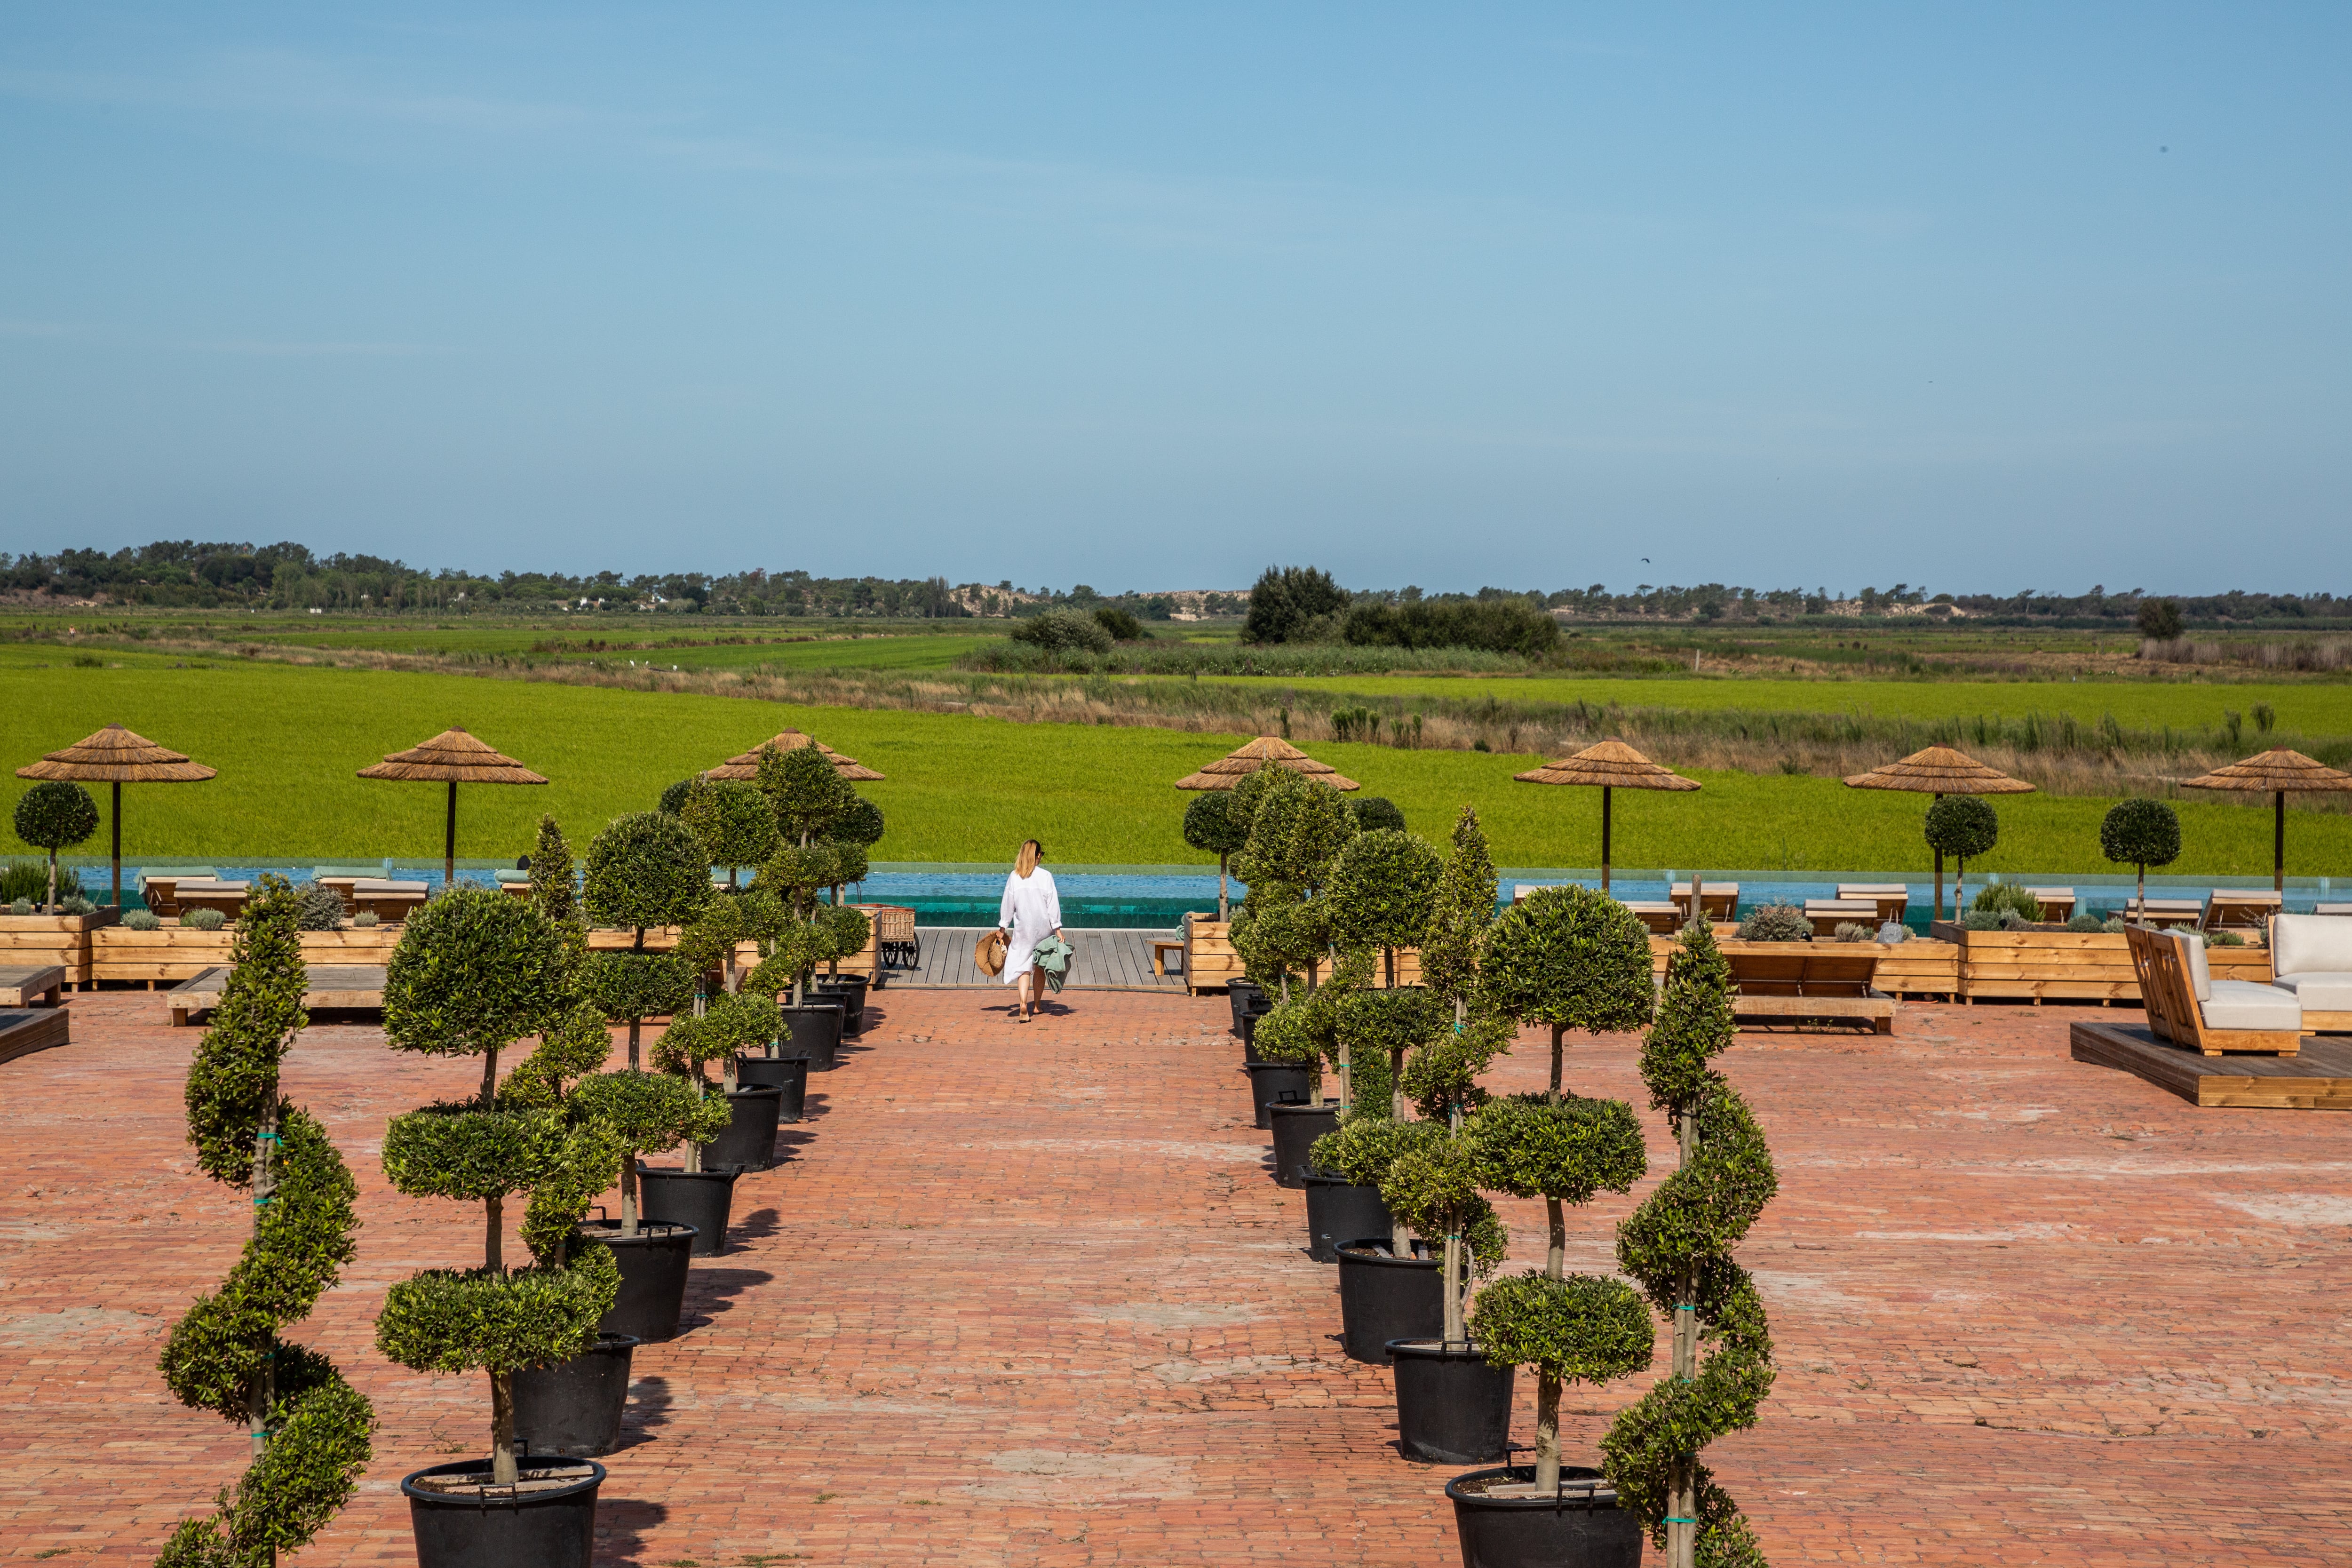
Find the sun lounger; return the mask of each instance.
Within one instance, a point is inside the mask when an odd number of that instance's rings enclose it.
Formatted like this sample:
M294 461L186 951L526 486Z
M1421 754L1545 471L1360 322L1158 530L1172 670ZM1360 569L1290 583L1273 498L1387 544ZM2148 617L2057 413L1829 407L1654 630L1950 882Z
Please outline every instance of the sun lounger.
M429 885L423 881L393 880L379 878L355 880L348 898L355 912L373 912L384 924L401 924L409 913L421 907L429 898Z
M2315 913L2323 916L2352 916L2352 903L2334 903L2321 902L2315 906Z
M2283 896L2274 890L2251 891L2216 889L2208 902L2203 921L2204 929L2250 931L2263 929L2270 918L2283 911Z
M1869 901L1874 905L1874 923L1902 922L1907 910L1908 891L1906 886L1899 884L1837 884L1837 899L1842 901Z
M179 880L169 896L175 905L175 912L183 915L195 910L214 909L232 920L240 914L250 894L250 883L213 879L189 879Z
M2144 905L2135 899L2125 905L2124 917L2132 923L2159 926L2198 926L2203 921L2205 906L2202 900L2168 900L2148 899Z
M160 917L172 918L181 913L176 896L176 887L182 880L210 880L217 878L217 870L212 868L150 868L138 876L136 885L147 907Z
M2211 1058L2231 1051L2261 1052L2287 1057L2297 1056L2305 1026L2302 1005L2293 990L2243 981L2212 980L2201 935L2192 932L2159 931L2134 925L2126 933L2150 1029L2158 1037Z
M1877 1033L1889 1035L1897 1008L1894 999L1873 988L1879 958L1875 952L1856 952L1799 943L1775 944L1769 952L1754 948L1727 950L1725 956L1736 991L1731 1006L1737 1019L1794 1023L1809 1019L1867 1024Z
M2040 906L2040 921L2051 923L2063 923L2073 918L2078 901L2073 888L2027 888L2026 891L2037 900Z
M1687 906L1666 901L1643 901L1620 900L1623 907L1641 919L1646 929L1654 934L1673 935L1687 921L1683 910Z
M1845 923L1877 924L1877 903L1867 900L1806 900L1803 906L1803 913L1811 923L1816 936L1832 936L1837 926Z
M1700 884L1706 914L1711 920L1728 921L1735 919L1739 893L1739 884L1736 882L1711 882L1702 879ZM1692 889L1690 882L1673 883L1670 891L1670 900L1684 911L1685 921L1688 921Z

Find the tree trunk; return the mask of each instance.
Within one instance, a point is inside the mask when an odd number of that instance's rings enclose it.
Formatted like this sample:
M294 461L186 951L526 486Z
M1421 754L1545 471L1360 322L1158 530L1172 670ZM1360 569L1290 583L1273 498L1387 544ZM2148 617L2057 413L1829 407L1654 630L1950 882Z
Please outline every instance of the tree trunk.
M686 1143L684 1157L684 1170L689 1173L698 1173L702 1169L702 1145L689 1139ZM706 1098L707 1088L698 1065L693 1068L691 1077L698 1103Z
M1549 1225L1549 1237L1545 1272L1549 1279L1560 1280L1565 1279L1565 1231L1564 1208L1561 1199L1548 1196L1546 1202Z
M1551 1027L1549 1095L1552 1104L1559 1103L1562 1092L1563 1043L1565 1026L1554 1024Z
M1465 1342L1464 1291L1458 1282L1462 1275L1461 1265L1465 1249L1458 1217L1444 1237L1442 1264L1444 1307L1443 1343L1448 1345Z
M492 1481L494 1485L511 1486L518 1482L519 1471L515 1451L514 1419L511 1371L493 1370L490 1373L493 1418Z
M1338 1070L1340 1087L1340 1098L1344 1108L1353 1108L1351 1058L1349 1046L1342 1039L1339 1048Z
M1228 852L1221 850L1219 865L1219 889L1218 918L1221 922L1230 921L1227 876Z
M628 1020L628 1065L631 1071L638 1070L640 1067L640 1035L641 1020L634 1016Z
M253 1177L255 1230L258 1230L266 1206L274 1200L277 1184L276 1157L278 1148L277 1100L274 1084L255 1138ZM252 1457L257 1462L263 1457L269 1438L274 1405L274 1337L272 1355L265 1364L248 1399Z
M1666 1549L1670 1568L1693 1568L1696 1542L1695 1456L1684 1456L1670 1469ZM1687 1384L1696 1375L1699 1338L1696 1300L1698 1270L1696 1265L1685 1265L1677 1285L1672 1353L1672 1373L1678 1382ZM1697 1149L1697 1129L1695 1110L1680 1109L1675 1117L1680 1167L1689 1168Z
M1400 1122L1407 1120L1407 1099L1402 1084L1404 1053L1402 1048L1391 1049L1391 1119Z
M1384 967L1385 988L1394 990L1397 985L1397 969L1395 951L1392 947L1382 947Z
M621 1173L622 1210L622 1222L620 1233L624 1237L635 1237L639 1233L635 1155L633 1151L625 1153Z
M1557 1373L1539 1371L1538 1401L1535 1484L1540 1491L1556 1491L1559 1486L1561 1463L1559 1432L1559 1411L1563 1382Z
M485 1220L485 1268L493 1271L502 1270L502 1255L503 1198L493 1194L484 1200Z
M44 912L53 915L57 913L57 849L52 847L48 853L47 891Z
M482 1081L478 1097L487 1108L495 1100L498 1079L499 1053L497 1047L493 1047L486 1051Z

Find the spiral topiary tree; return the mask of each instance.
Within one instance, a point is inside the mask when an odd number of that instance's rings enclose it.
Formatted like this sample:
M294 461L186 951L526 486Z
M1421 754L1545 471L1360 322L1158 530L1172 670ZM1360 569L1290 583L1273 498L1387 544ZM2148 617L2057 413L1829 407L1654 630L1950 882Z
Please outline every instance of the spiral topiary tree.
M601 924L632 929L634 937L630 952L592 953L583 980L587 994L603 1008L608 1020L628 1026L628 1060L632 1068L639 1066L642 1022L648 1016L671 1016L691 1001L694 975L677 955L646 952L646 931L650 928L690 925L712 898L708 860L700 843L680 816L653 811L616 818L591 843L583 878L581 903L588 916Z
M2112 863L2133 863L2137 869L2137 904L2144 911L2146 871L2150 865L2162 868L2177 859L2183 847L2178 813L2164 802L2137 796L2118 803L2104 816L2100 829L2101 852Z
M1231 920L1228 879L1231 854L1245 846L1249 823L1237 816L1234 791L1213 790L1199 793L1187 804L1181 830L1188 847L1217 855L1219 885L1217 919L1222 922Z
M251 1428L252 1463L234 1489L220 1491L215 1515L184 1521L158 1557L158 1568L251 1568L307 1544L346 1503L371 1457L374 1412L325 1356L278 1337L283 1327L304 1319L353 1256L355 1183L320 1123L278 1093L279 1064L309 1020L300 1004L307 983L293 893L283 878L264 876L238 923L230 977L185 1079L186 1124L199 1169L226 1187L251 1190L251 1233L238 1261L215 1291L201 1295L170 1331L158 1368L181 1403Z
M1486 939L1494 924L1498 879L1475 808L1465 806L1459 814L1420 943L1423 984L1451 1004L1457 1031L1466 1026L1476 991L1477 974Z
M1937 798L1927 812L1923 827L1927 843L1938 856L1952 855L1958 860L1954 903L1955 910L1966 908L1965 877L1966 860L1987 854L1998 844L1999 824L1997 810L1981 797L1970 795L1947 795Z
M14 809L13 826L19 840L47 852L47 884L45 906L47 912L57 913L58 852L88 840L100 826L100 814L92 798L79 784L53 779L34 784L19 797Z
M532 905L487 889L459 887L411 917L387 969L384 994L385 1035L393 1048L430 1055L481 1057L484 1064L480 1091L470 1100L434 1104L390 1121L382 1155L386 1176L402 1193L480 1203L484 1227L483 1261L478 1269L423 1271L391 1288L377 1323L377 1346L393 1361L421 1372L488 1373L491 1396L490 1486L512 1486L517 1479L511 1373L520 1367L570 1359L595 1343L597 1321L614 1300L620 1276L608 1251L593 1247L567 1260L557 1248L612 1171L617 1143L608 1137L581 1137L560 1108L501 1100L497 1078L499 1052L530 1035L580 1028L568 990L575 969L562 932ZM544 1205L525 1236L541 1254L533 1268L509 1269L503 1258L504 1202L544 1184L565 1195Z
M1751 1279L1732 1258L1734 1249L1777 1190L1777 1176L1760 1130L1742 1098L1708 1064L1736 1036L1727 966L1706 926L1694 925L1670 961L1664 995L1643 1051L1642 1070L1654 1108L1666 1110L1680 1146L1681 1167L1619 1226L1617 1254L1621 1267L1675 1323L1673 1373L1618 1416L1602 1444L1603 1468L1624 1507L1639 1515L1674 1568L1763 1568L1765 1559L1748 1522L1697 1456L1708 1441L1751 1426L1774 1378L1767 1317Z

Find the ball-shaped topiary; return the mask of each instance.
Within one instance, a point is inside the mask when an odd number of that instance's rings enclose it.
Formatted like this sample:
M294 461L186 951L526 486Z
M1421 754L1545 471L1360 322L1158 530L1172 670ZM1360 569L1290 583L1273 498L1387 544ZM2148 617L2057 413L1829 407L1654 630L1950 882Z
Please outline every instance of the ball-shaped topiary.
M592 953L579 974L580 989L608 1020L628 1026L627 1049L630 1067L635 1068L640 1060L642 1024L646 1018L676 1015L690 1004L696 978L691 965L675 953L624 952Z
M814 743L782 750L772 742L760 748L755 784L769 800L780 831L787 844L804 845L829 835L834 824L850 817L859 798L825 754Z
M1400 830L1385 829L1358 834L1345 843L1332 865L1323 896L1329 905L1332 939L1342 947L1381 950L1387 963L1389 983L1394 984L1394 949L1419 946L1425 932L1444 862L1435 848L1421 838Z
M683 1077L631 1068L585 1077L573 1089L566 1103L575 1120L595 1123L613 1134L625 1152L620 1170L622 1202L620 1235L634 1237L640 1230L635 1155L665 1152L682 1142L709 1142L728 1126L730 1115L727 1100L698 1096Z
M2168 803L2136 796L2120 802L2105 814L2100 829L2101 852L2111 862L2134 864L2137 869L2138 903L2144 909L2146 869L2152 865L2160 868L2177 860L2182 847L2179 816Z
M659 811L616 817L593 842L586 857L582 901L590 918L603 925L632 929L635 933L635 949L642 952L646 929L688 923L712 895L709 860L698 840L680 817Z
M1560 1276L1531 1271L1493 1282L1480 1293L1468 1327L1490 1364L1532 1366L1538 1373L1535 1482L1539 1489L1557 1489L1561 1460L1558 1412L1564 1385L1570 1381L1601 1384L1649 1367L1654 1355L1655 1327L1638 1292L1621 1279L1580 1274Z
M1322 887L1339 854L1358 831L1344 797L1332 786L1271 765L1245 777L1236 793L1247 790L1254 780L1268 781L1251 793L1256 796L1248 836L1234 871L1254 888L1263 881L1285 884L1311 894Z
M1234 790L1212 790L1197 793L1188 804L1182 819L1181 833L1188 847L1218 856L1219 883L1218 920L1231 919L1227 879L1231 855L1245 845L1250 823L1236 811L1237 798Z
M489 889L460 886L432 900L408 919L387 968L383 993L385 1038L395 1048L431 1056L484 1056L483 1096L494 1094L499 1050L556 1021L567 1008L572 963L560 930L530 903Z
M1441 1246L1441 1280L1445 1288L1443 1335L1449 1343L1464 1340L1463 1292L1472 1276L1484 1277L1507 1254L1508 1233L1480 1190L1477 1164L1460 1134L1448 1134L1421 1142L1399 1153L1378 1184L1384 1205L1405 1232Z
M884 837L887 827L886 816L881 808L868 798L853 795L852 801L826 826L827 836L837 842L856 845L869 849Z
M19 797L14 809L13 826L19 840L47 852L48 872L46 902L53 911L57 903L58 852L86 841L98 828L100 817L97 806L86 790L68 781L48 780L36 783Z
M1406 831L1407 825L1402 812L1389 798L1378 796L1363 796L1350 800L1349 808L1360 831L1367 833L1382 830Z
M738 867L761 865L775 849L781 840L774 813L766 797L751 784L734 781L709 781L698 777L690 782L677 814L698 839L707 864L726 867L731 875Z
M1571 886L1541 889L1497 918L1485 942L1478 988L1483 1006L1523 1024L1547 1024L1552 1036L1551 1087L1556 1093L1560 1084L1562 1035L1570 1028L1594 1033L1640 1028L1651 1019L1654 997L1647 931L1623 904L1588 888Z
M1990 852L1999 841L1999 817L1994 806L1980 797L1972 795L1946 795L1933 802L1924 819L1924 834L1928 846L1937 856L1954 856L1960 864L1955 889L1955 906L1964 902L1965 862Z

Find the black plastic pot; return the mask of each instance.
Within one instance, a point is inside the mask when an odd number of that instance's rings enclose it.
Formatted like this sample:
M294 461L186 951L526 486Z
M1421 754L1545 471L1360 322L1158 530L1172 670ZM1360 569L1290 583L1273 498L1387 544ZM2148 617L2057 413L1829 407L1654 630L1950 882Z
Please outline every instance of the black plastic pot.
M1389 1237L1353 1239L1339 1247L1339 1282L1345 1353L1351 1359L1373 1364L1387 1364L1389 1342L1401 1339L1437 1338L1443 1331L1444 1315L1440 1263L1436 1258L1391 1256Z
M780 1009L786 1031L782 1048L785 1054L808 1058L813 1071L833 1071L844 1026L844 1009L838 1002L813 1000L799 1007L784 1006Z
M419 1568L587 1568L591 1562L597 1493L607 1471L589 1458L522 1464L520 1488L441 1492L429 1484L436 1478L489 1478L490 1461L482 1459L436 1466L404 1477L401 1490L408 1498ZM535 1480L560 1479L579 1472L577 1480L530 1490Z
M698 1233L691 1224L641 1225L636 1237L621 1237L619 1219L583 1221L575 1229L582 1237L602 1242L613 1250L622 1279L614 1305L598 1321L599 1332L629 1334L647 1342L667 1342L678 1334L691 1253Z
M1457 1342L1448 1346L1434 1339L1400 1339L1386 1346L1394 1373L1401 1449L1408 1458L1454 1464L1488 1462L1509 1458L1508 1434L1513 1403L1515 1367L1492 1365L1475 1346Z
M739 1057L737 1060L738 1083L746 1087L773 1087L781 1090L777 1116L778 1122L797 1122L803 1119L810 1062L803 1056Z
M638 1164L641 1212L645 1219L683 1224L698 1232L690 1249L692 1256L708 1257L723 1255L733 1184L741 1172L736 1167L689 1173L682 1168L653 1167Z
M1596 1489L1586 1484L1600 1481L1600 1471L1589 1468L1562 1466L1560 1495L1552 1498L1488 1499L1478 1494L1478 1484L1494 1480L1525 1484L1534 1480L1533 1466L1512 1466L1472 1471L1454 1478L1444 1489L1454 1505L1464 1568L1640 1568L1643 1534L1634 1515L1620 1509L1604 1482Z
M1228 983L1227 992L1233 1028L1237 1034L1242 1030L1244 1016L1253 1000L1264 998L1265 993L1255 983L1244 978L1237 978Z
M590 1458L609 1454L618 1444L632 1369L632 1351L640 1342L634 1335L601 1333L597 1344L573 1359L541 1367L518 1369L511 1375L518 1449L530 1455Z
M1246 1049L1253 1049L1255 1024L1271 1010L1272 1001L1261 994L1239 1014L1238 1028Z
M1270 1129L1270 1107L1276 1103L1307 1103L1310 1093L1310 1069L1307 1065L1285 1063L1257 1063L1245 1066L1250 1080L1257 1128Z
M1336 1130L1339 1105L1334 1100L1318 1104L1276 1102L1269 1108L1276 1180L1280 1186L1296 1189L1303 1186L1310 1165L1309 1150L1316 1139Z
M778 1087L745 1086L727 1095L730 1112L730 1123L703 1150L705 1165L764 1171L772 1162L782 1090Z
M863 1032L868 985L867 977L844 975L816 979L814 989L819 998L838 997L844 1005L845 1014L844 1028L845 1037Z
M1339 1246L1358 1237L1391 1235L1393 1221L1376 1186L1352 1184L1342 1177L1311 1171L1304 1179L1309 1257L1317 1262L1337 1263Z

